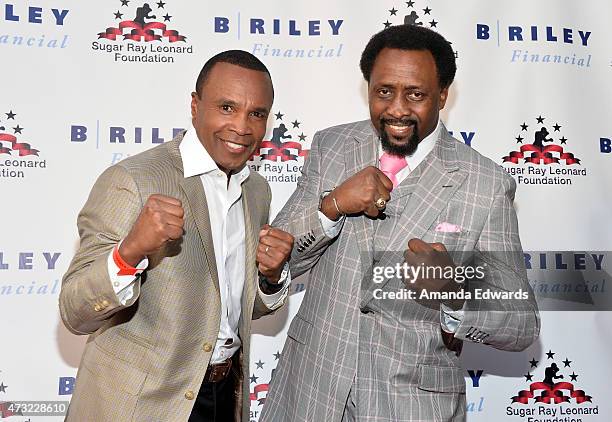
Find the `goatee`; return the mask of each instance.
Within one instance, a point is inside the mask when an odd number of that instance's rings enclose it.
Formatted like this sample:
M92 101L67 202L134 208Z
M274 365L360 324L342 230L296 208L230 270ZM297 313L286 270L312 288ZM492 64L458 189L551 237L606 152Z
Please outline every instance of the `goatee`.
M380 124L381 129L380 138L381 144L384 151L392 155L403 157L412 155L416 150L419 144L418 129L418 124L416 120L410 119L401 119L397 120L387 119L381 119ZM400 125L402 126L413 125L413 133L407 141L399 145L391 142L385 128L386 125Z

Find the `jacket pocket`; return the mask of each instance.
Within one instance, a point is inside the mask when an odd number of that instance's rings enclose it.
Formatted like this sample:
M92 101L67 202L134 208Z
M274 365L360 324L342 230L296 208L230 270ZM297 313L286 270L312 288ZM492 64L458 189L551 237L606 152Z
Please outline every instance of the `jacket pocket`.
M425 365L419 365L419 371L418 388L421 390L433 392L454 393L465 393L465 382L461 368L453 367L448 367Z
M309 342L313 327L311 323L302 318L298 313L294 318L287 332L287 336L300 343L305 345Z

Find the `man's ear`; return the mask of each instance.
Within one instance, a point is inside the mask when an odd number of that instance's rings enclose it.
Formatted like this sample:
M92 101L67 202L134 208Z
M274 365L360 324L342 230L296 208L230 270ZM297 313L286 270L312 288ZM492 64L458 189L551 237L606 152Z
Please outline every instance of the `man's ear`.
M445 106L446 101L448 96L449 87L444 87L440 92L439 110L442 110Z
M194 119L197 114L197 109L198 105L197 103L199 99L197 94L196 92L192 92L191 95L191 115Z

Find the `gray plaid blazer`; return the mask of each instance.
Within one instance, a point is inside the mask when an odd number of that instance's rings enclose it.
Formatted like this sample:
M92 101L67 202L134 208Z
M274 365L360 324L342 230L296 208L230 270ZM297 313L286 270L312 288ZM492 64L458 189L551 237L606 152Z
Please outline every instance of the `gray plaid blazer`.
M61 316L67 328L75 334L90 334L80 365L68 414L67 421L135 421L139 422L184 421L188 419L198 392L209 363L218 334L221 313L218 278L205 193L199 176L184 178L179 148L182 134L172 141L129 158L107 169L96 182L78 218L80 245L63 280L59 303ZM185 212L184 234L181 240L170 244L156 255L149 258L150 264L132 298L124 305L119 302L112 288L107 269L107 258L115 244L127 235L147 198L156 193L174 197L182 201ZM271 195L268 183L253 171L242 186L246 241L246 273L239 330L242 342L242 370L233 374L240 379L235 420L248 420L250 403L248 378L251 320L272 311L260 300L255 258L259 228L267 222Z
M264 422L417 421L459 421L465 419L465 380L457 355L445 347L441 334L440 311L423 306L412 300L373 300L374 288L393 291L403 287L400 279L377 285L372 282L372 265L380 259L391 265L394 258L374 257L382 242L386 250L403 252L411 238L443 243L463 261L469 257L487 266L486 285L494 291L529 291L513 201L516 183L502 168L454 138L443 128L433 151L392 193L387 207L392 229L381 240L377 228L378 222L363 216L348 216L339 235L332 239L324 234L317 212L320 194L339 185L347 178L377 161L377 136L369 120L330 128L316 134L301 178L295 191L273 224L293 234L296 240L290 263L293 277L310 271L309 282L301 307L290 326L287 339L260 420ZM539 335L539 313L531 295L529 301L489 303L484 307L481 301L467 301L463 318L454 336L458 339L487 344L498 349L517 351L528 347ZM435 229L442 222L454 223L462 229L458 232L442 232Z

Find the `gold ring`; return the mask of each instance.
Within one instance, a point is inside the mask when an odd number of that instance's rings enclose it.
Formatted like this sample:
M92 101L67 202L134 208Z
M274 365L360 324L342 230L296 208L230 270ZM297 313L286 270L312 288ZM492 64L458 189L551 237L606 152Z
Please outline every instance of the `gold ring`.
M385 200L381 197L376 200L374 204L378 210L383 210L386 206L386 200Z

